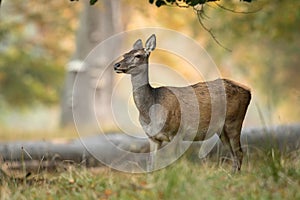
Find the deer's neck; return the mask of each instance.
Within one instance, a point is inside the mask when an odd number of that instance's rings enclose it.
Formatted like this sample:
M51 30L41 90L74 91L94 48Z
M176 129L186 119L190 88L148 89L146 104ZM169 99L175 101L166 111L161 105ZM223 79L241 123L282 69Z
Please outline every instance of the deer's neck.
M149 115L149 111L150 107L154 104L155 101L154 96L154 91L150 84L149 83L148 70L147 70L143 72L135 75L132 75L131 78L133 89L133 97L136 105L139 111L141 117L148 121Z

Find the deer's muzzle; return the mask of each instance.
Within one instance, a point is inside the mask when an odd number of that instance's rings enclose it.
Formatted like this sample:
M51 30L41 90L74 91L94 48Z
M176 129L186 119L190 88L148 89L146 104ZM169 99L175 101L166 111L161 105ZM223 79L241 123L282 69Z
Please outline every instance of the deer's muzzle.
M124 73L124 70L120 69L121 64L119 63L115 63L114 65L114 69L116 73Z

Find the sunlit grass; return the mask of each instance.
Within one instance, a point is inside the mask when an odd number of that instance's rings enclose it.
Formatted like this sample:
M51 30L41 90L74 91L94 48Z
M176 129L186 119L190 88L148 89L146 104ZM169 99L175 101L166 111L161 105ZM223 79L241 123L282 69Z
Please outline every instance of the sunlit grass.
M222 162L219 164L215 159L211 159L201 162L191 162L192 157L185 156L170 166L161 170L152 173L144 174L132 174L119 172L105 167L91 168L86 168L79 165L74 166L67 163L59 166L54 173L46 169L40 169L31 171L33 174L26 179L23 178L27 171L11 171L7 168L5 168L11 178L6 178L0 182L0 199L111 199L120 200L149 199L189 199L193 200L204 199L300 199L300 156L299 151L285 155L281 155L277 150L270 150L266 153L259 149L258 153L245 154L244 161L241 172L236 174L231 174L231 162ZM25 140L34 140L69 139L78 137L76 130L71 128L46 132L13 130L0 130L0 136L2 141Z
M98 130L89 130L82 134L86 134L84 135L80 135L75 126L70 126L62 128L56 128L48 130L41 130L37 129L33 130L22 129L17 127L13 128L10 127L10 128L3 126L0 125L0 142L18 141L22 141L35 140L33 141L42 140L46 141L49 140L56 140L65 139L65 140L78 138L80 136L91 136L96 134ZM106 125L108 126L101 127L101 132L104 132L108 134L111 133L117 133L121 132L118 128L111 125Z
M1 126L3 127L0 127L0 134L1 142L8 141L19 141L38 140L42 140L63 139L70 139L78 137L78 134L75 128L75 127L60 128L48 130L23 130L17 127L13 128L9 128L5 127Z
M299 191L300 185L300 162L299 151L287 156L282 156L271 151L268 154L251 156L248 161L244 162L242 173L232 174L230 171L230 163L226 163L219 165L211 161L206 161L202 163L197 163L189 161L185 156L172 165L156 172L145 174L132 174L119 172L106 168L90 168L67 166L59 172L53 173L42 172L38 174L32 175L25 181L3 181L0 187L1 199L117 199L127 200L138 199L236 199L299 199L300 195Z

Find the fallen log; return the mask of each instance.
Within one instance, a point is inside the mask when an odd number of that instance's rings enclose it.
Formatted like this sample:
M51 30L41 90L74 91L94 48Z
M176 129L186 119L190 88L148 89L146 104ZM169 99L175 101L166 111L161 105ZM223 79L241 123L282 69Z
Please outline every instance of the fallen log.
M121 133L112 133L114 134L98 135L85 138L72 140L60 143L48 141L26 141L4 142L0 143L0 154L1 160L5 163L27 163L28 167L32 163L37 163L41 166L55 166L59 163L64 162L70 162L80 164L89 167L103 165L103 163L110 163L113 157L121 164L129 159L126 155L121 155L120 152L146 153L149 152L149 143L147 139L134 137ZM295 124L293 125L285 125L267 128L261 128L245 129L242 133L241 141L244 152L251 153L259 151L267 151L273 149L285 154L300 149L300 124ZM196 158L199 157L199 151L201 146L204 145L203 142L192 142L187 153L192 155ZM218 140L208 153L208 155L215 155L218 151L219 153L222 146L221 142ZM190 143L182 140L183 145L189 145ZM125 151L114 151L116 147ZM142 165L140 161L132 160L135 162ZM101 162L99 161L99 157L101 157ZM18 164L14 167L18 168Z

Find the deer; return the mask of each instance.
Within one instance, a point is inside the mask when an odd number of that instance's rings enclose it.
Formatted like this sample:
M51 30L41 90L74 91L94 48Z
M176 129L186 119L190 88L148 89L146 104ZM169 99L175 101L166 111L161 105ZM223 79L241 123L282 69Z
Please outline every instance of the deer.
M163 144L170 142L176 135L180 126L182 115L181 102L184 102L185 108L193 110L198 109L199 116L192 116L187 115L187 122L197 119L198 125L194 131L194 137L191 141L203 141L210 132L218 132L222 144L229 149L233 161L232 168L234 172L241 170L243 155L240 139L243 122L251 99L251 92L249 88L237 82L224 78L220 78L210 81L199 82L195 84L182 87L163 86L154 88L149 82L148 67L149 69L149 58L151 53L156 47L156 37L153 33L147 40L144 47L141 39L138 39L133 45L133 49L123 55L123 59L113 65L115 73L119 73L130 74L132 86L134 102L139 112L139 121L143 129L150 140L156 144L158 149L162 148ZM215 123L212 128L209 128L212 121L212 106L213 102L219 104L223 103L225 106L223 123ZM190 102L192 92L197 102ZM222 87L224 92L223 96L221 96ZM224 102L216 101L223 98ZM190 104L199 104L196 107Z

